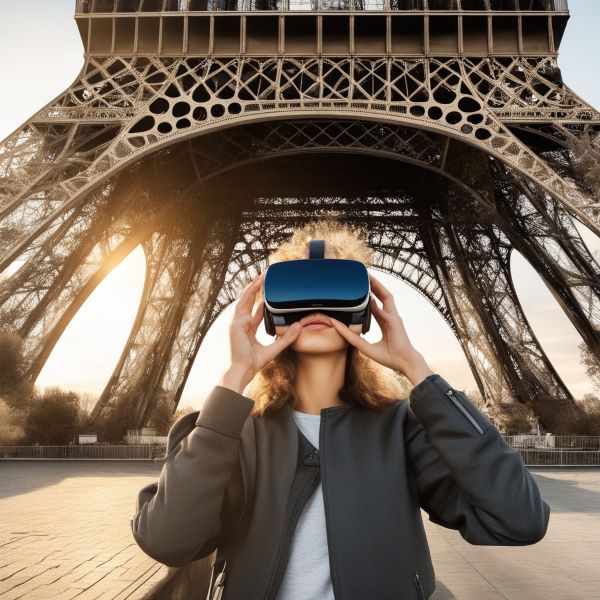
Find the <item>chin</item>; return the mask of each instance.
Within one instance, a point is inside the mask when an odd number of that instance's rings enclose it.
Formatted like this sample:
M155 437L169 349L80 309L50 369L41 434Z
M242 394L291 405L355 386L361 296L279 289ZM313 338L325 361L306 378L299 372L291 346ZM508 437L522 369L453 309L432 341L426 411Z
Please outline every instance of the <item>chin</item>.
M324 353L337 352L341 350L344 350L347 344L346 342L338 344L323 344L301 343L299 344L295 343L289 346L291 349L298 353Z

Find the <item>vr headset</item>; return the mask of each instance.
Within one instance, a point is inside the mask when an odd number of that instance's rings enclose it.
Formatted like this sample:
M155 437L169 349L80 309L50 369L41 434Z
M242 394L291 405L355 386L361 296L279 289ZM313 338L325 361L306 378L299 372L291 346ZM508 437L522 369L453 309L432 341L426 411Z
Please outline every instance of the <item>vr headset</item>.
M348 259L324 259L324 240L310 240L309 245L309 258L277 262L268 266L263 281L264 311L264 320L266 332L270 335L275 336L275 326L286 326L300 320L309 312L318 311L333 317L346 324L362 324L362 334L370 329L371 311L370 283L367 269L362 262Z

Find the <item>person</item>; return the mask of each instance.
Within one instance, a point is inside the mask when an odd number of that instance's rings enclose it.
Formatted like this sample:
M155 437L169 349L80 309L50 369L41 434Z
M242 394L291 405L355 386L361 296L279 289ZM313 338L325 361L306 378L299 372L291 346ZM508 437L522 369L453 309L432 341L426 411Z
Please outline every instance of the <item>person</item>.
M421 515L422 507L432 522L458 531L468 543L486 545L527 545L539 542L547 532L550 510L517 451L505 443L498 430L464 393L455 389L429 366L424 355L413 346L390 291L370 273L372 314L381 329L381 340L370 342L360 334L362 325L346 325L320 311L310 312L296 324L275 328L276 339L265 345L255 337L263 316L262 272L247 285L236 304L229 330L231 362L203 404L183 428L183 417L170 430L167 454L158 482L141 490L131 522L134 539L148 555L169 566L180 566L207 556L222 545L228 549L222 600L425 599L435 589L435 576ZM271 255L270 262L308 257L308 240L325 239L325 258L351 258L372 265L372 251L356 229L344 223L326 220L307 223Z

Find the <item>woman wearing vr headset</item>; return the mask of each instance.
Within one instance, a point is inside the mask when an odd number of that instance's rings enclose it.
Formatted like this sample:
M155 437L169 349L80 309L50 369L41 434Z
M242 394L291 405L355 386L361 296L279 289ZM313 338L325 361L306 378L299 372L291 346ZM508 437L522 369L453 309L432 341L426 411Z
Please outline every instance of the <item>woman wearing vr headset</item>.
M430 521L459 532L468 543L484 545L530 545L542 540L547 530L550 510L517 451L507 444L487 417L463 394L430 368L422 354L412 345L390 291L376 278L369 274L370 310L381 330L382 338L373 344L362 337L364 322L347 324L332 316L336 311L307 310L290 325L270 324L275 340L263 346L255 335L266 313L263 272L248 284L236 304L230 327L231 363L199 411L181 418L170 430L167 454L159 482L140 491L132 525L134 537L145 552L162 563L179 567L217 551L209 597L227 600L380 600L429 598L435 587L435 575L419 509L427 511ZM269 264L309 258L310 240L325 240L323 259L350 259L372 265L372 252L356 230L339 222L319 220L300 229L270 257Z

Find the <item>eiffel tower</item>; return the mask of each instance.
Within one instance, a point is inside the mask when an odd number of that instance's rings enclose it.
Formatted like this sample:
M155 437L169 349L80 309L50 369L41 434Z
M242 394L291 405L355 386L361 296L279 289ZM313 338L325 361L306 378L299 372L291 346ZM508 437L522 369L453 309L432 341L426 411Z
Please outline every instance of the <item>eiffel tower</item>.
M396 275L421 293L439 310L459 341L486 404L526 404L546 430L557 431L564 410L575 401L538 342L515 293L509 267L511 249L517 249L538 272L590 350L600 359L600 268L573 225L576 220L600 234L600 199L577 179L568 142L585 138L600 147L600 113L577 96L563 81L556 57L570 14L565 0L78 0L74 16L85 47L85 64L73 84L1 143L0 232L0 273L15 263L20 266L0 283L0 327L22 335L28 376L34 381L66 326L101 280L140 243L148 266L141 303L124 350L91 415L95 420L126 397L135 398L131 427L143 427L160 397L175 411L201 341L217 316L267 263L267 255L307 220L335 215L364 229L377 258L370 267Z

